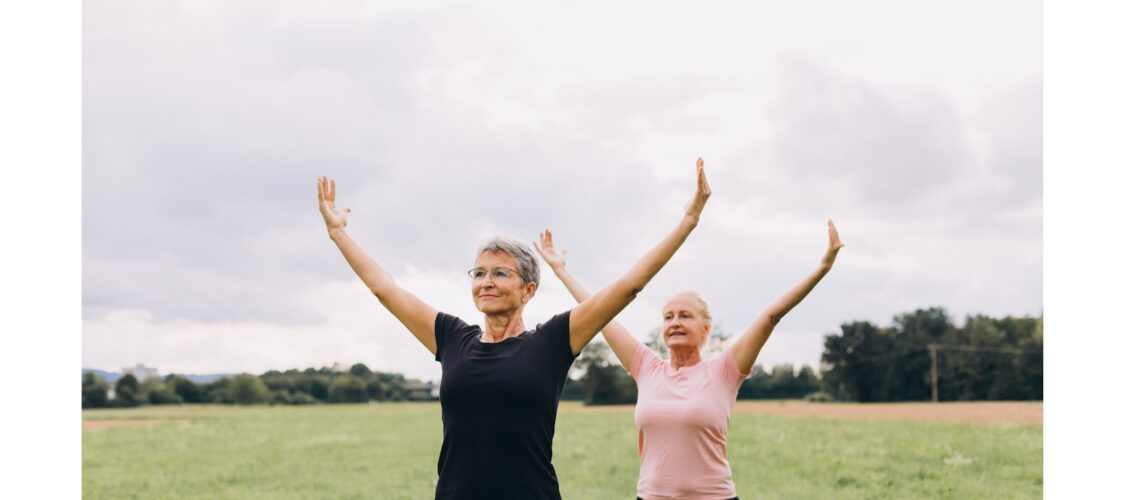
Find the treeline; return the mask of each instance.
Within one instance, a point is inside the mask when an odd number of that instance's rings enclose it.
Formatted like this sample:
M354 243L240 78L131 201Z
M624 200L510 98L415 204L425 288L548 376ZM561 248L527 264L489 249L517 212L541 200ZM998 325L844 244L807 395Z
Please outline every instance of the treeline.
M962 326L956 326L943 308L928 308L895 316L891 325L882 327L863 321L842 324L841 333L826 335L821 363L823 388L838 399L863 402L928 401L933 397L934 365L937 371L937 393L939 401L1006 400L1043 400L1043 321L1041 317L1008 317L997 319L982 315L968 316Z
M1041 317L1008 317L996 319L982 315L968 316L962 326L956 326L943 308L927 308L895 316L891 325L882 328L864 320L842 324L839 334L826 335L819 376L808 366L777 365L768 371L758 364L742 385L737 399L795 399L875 402L932 400L933 362L936 358L938 400L945 401L1002 400L1043 400L1043 334ZM83 408L189 403L240 404L300 404L424 400L433 399L430 385L395 373L373 372L363 364L355 364L347 371L328 368L266 372L259 376L244 374L199 384L177 374L140 381L131 375L122 376L114 385L114 399L108 396L109 383L89 371L83 374ZM583 401L588 405L636 403L637 386L604 342L593 342L585 348L572 367L561 399ZM708 342L706 359L728 347L728 335L715 328ZM661 344L659 332L651 332L647 345L665 358L667 349Z
M113 398L109 396L110 383L91 372L84 372L82 382L82 408L130 407L148 404L154 405L192 403L221 404L287 404L298 405L322 403L355 403L373 401L403 401L432 399L430 384L413 379L407 379L401 374L371 371L366 365L357 363L346 371L325 367L319 369L309 368L304 370L270 371L257 376L249 374L223 377L209 383L199 384L179 375L173 374L162 378L154 377L141 381L129 373L118 379L114 385Z

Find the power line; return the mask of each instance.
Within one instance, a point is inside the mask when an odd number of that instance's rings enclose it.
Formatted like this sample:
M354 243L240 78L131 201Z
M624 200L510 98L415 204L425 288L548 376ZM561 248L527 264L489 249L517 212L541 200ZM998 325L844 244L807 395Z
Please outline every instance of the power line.
M961 345L935 344L933 343L928 346L937 349L941 349L976 352L986 352L1009 353L1014 354L1019 353L1042 354L1042 350L1023 349L996 347Z
M989 352L1015 354L1019 353L1038 354L1043 354L1041 350L1024 349L993 347L931 343L925 345L899 351L895 351L879 355L859 358L852 360L843 359L831 364L837 366L850 366L896 358L910 354L917 351L931 349L929 348L974 352Z
M893 352L881 355L859 358L852 361L847 361L846 359L842 359L833 364L837 365L849 366L895 358L910 354L916 351L927 349L925 345Z

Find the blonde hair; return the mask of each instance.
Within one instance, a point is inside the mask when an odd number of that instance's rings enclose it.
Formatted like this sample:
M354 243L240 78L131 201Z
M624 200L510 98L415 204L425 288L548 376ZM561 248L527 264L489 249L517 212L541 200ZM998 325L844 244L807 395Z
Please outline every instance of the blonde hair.
M712 317L707 303L697 292L689 290L682 291L674 295L673 298L682 297L688 297L693 299L699 304L699 313L705 320L706 325L709 329L710 333L712 328Z

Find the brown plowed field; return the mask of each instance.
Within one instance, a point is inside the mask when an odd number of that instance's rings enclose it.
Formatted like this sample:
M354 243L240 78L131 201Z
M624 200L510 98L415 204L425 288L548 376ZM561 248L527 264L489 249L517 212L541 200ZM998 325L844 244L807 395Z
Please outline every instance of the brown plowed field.
M991 424L1018 424L1043 425L1043 404L1035 402L964 402L930 403L811 403L800 401L737 401L733 413L767 414L797 416L815 416L829 418L899 421L954 422ZM633 406L629 405L587 407L563 405L564 411L632 411Z

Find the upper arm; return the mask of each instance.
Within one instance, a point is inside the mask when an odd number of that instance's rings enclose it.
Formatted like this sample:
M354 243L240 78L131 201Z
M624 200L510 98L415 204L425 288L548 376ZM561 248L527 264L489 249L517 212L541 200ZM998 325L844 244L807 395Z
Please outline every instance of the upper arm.
M570 345L573 352L578 353L627 305L633 300L633 294L622 294L615 286L611 285L577 305L570 312L569 322L570 332Z
M376 294L381 303L434 355L437 351L435 332L435 321L438 311L427 304L411 293L393 284L382 294Z
M637 352L638 348L642 345L632 334L616 321L612 321L603 328L602 333L607 343L615 354L621 364L628 372L632 372L632 365L633 359Z
M768 310L752 323L732 346L732 354L736 360L737 368L743 373L750 371L755 363L759 352L773 331L779 318Z

